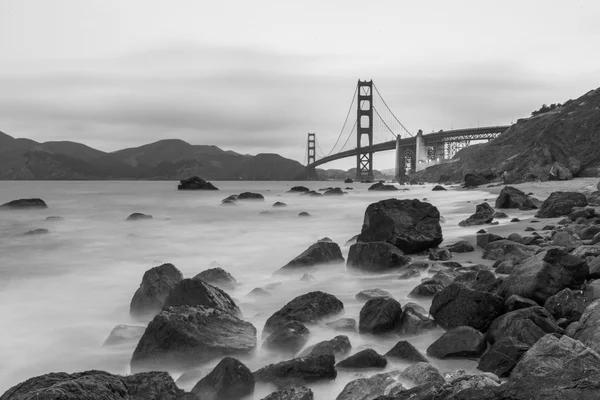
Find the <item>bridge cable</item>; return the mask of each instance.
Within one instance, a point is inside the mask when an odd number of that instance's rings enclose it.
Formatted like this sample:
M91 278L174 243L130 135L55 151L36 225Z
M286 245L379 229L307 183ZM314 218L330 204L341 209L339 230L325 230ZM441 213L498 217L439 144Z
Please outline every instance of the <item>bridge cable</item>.
M328 156L332 154L342 135L353 107L355 101L357 97L358 85L357 83L352 99L352 101L349 108L343 125L337 138L335 143L330 151L326 156Z
M379 117L386 128L391 132L395 139L397 136L393 131L387 124L383 118L379 113L377 109L374 106L373 109L375 112ZM383 134L382 137L383 139Z
M355 130L357 123L356 119L353 126L353 127L348 136L345 142L340 151L341 153L346 146L349 140L352 136L352 134Z
M391 110L387 104L379 91L376 86L374 82L373 84L373 88L374 87L377 93L384 104L394 118L404 130L405 131L412 137L413 136L412 134L400 121Z

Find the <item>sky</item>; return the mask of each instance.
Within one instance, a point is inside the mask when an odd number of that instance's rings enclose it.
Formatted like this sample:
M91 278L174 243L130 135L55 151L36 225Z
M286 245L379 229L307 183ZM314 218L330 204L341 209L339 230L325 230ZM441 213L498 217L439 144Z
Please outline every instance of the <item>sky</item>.
M0 0L0 131L15 137L26 137L37 141L68 140L80 142L107 152L176 137L193 144L211 144L241 153L276 153L305 163L307 132L314 132L324 154L334 145L348 111L357 80L373 80L395 115L410 132L509 124L545 104L563 102L600 86L600 3L596 0L464 1L342 0L296 1L274 0L175 0ZM375 168L393 168L393 151L375 154ZM327 164L328 168L349 168L355 166L354 158Z

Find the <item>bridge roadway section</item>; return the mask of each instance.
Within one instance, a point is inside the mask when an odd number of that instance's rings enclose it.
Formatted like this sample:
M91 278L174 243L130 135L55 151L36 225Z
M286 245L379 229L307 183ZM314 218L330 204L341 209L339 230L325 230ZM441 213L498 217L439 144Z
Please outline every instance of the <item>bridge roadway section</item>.
M426 145L437 143L459 142L469 140L490 140L495 138L510 127L510 125L503 125L501 126L493 126L452 130L446 131L441 131L424 135L422 137ZM397 143L400 147L415 148L417 137L411 137L398 140L393 140L369 146L361 147L360 154L369 153L373 153L396 149ZM359 149L355 148L350 150L345 151L322 158L306 166L309 168L314 168L320 165L340 159L359 155Z

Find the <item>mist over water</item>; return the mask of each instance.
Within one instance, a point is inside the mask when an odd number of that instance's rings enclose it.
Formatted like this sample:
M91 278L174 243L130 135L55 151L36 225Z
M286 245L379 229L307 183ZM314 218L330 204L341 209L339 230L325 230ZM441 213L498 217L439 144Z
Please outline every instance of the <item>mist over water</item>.
M261 349L263 325L270 315L296 296L319 289L335 295L344 303L346 317L357 318L363 303L354 299L355 294L364 289L380 288L389 291L402 305L413 300L428 309L431 301L405 297L424 277L398 281L395 275L357 275L345 272L345 265L323 266L311 272L317 279L309 282L299 281L302 273L286 276L272 276L274 272L325 235L339 244L345 258L349 247L344 244L360 231L366 207L373 202L390 197L427 199L439 209L445 221L442 225L444 244L452 243L474 229L458 227L457 223L471 213L457 211L467 200L485 197L486 193L479 191L459 191L431 192L432 185L395 192L367 192L369 184L330 182L214 182L220 191L176 191L176 182L26 182L0 181L0 204L18 198L40 197L48 203L49 209L0 212L0 372L0 393L28 378L50 372L72 372L95 369L124 374L129 373L129 362L135 345L102 347L103 342L114 327L120 324L141 325L129 317L129 305L145 271L163 263L173 263L188 279L206 269L214 260L237 279L239 286L228 292L239 305L246 320L254 324L258 331L258 346L254 355L239 358L253 371L269 363L291 358L290 354L274 354ZM349 333L353 353L370 346L382 355L401 339L397 336L384 337ZM285 192L295 185L303 185L315 190L327 186L353 187L348 195L316 198ZM337 382L313 386L317 398L335 398L347 382L357 377L358 373L339 371ZM220 206L221 199L244 191L261 192L267 199L263 202L241 202L235 207ZM475 368L475 361L430 359L442 371ZM323 326L308 326L311 332L308 346L341 334ZM407 339L423 352L443 331L437 330L425 335ZM278 282L282 284L269 289L271 296L257 299L247 296L252 289ZM132 212L152 214L155 219L148 221L125 221ZM46 227L50 235L22 236L26 231ZM269 393L269 388L257 386L256 400ZM403 364L389 360L387 370L406 368ZM63 221L44 221L47 216L62 216ZM288 203L286 208L272 208L275 201ZM200 369L207 374L218 360ZM476 253L470 253L457 261L474 259ZM310 212L310 218L297 217L300 211ZM272 211L272 215L260 215L260 211Z

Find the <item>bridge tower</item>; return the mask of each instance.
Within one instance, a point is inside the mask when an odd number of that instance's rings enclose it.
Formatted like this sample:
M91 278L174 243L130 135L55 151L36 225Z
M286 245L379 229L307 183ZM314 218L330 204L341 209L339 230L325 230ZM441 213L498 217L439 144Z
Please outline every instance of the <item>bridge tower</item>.
M314 167L310 167L316 160L316 133L308 133L307 142L307 164L306 177L308 179L316 179L317 177L316 171Z
M357 165L356 180L374 180L373 169L373 153L362 153L362 140L365 135L368 140L368 146L373 146L373 84L372 80L368 81L359 81L357 93L358 97L357 105Z

